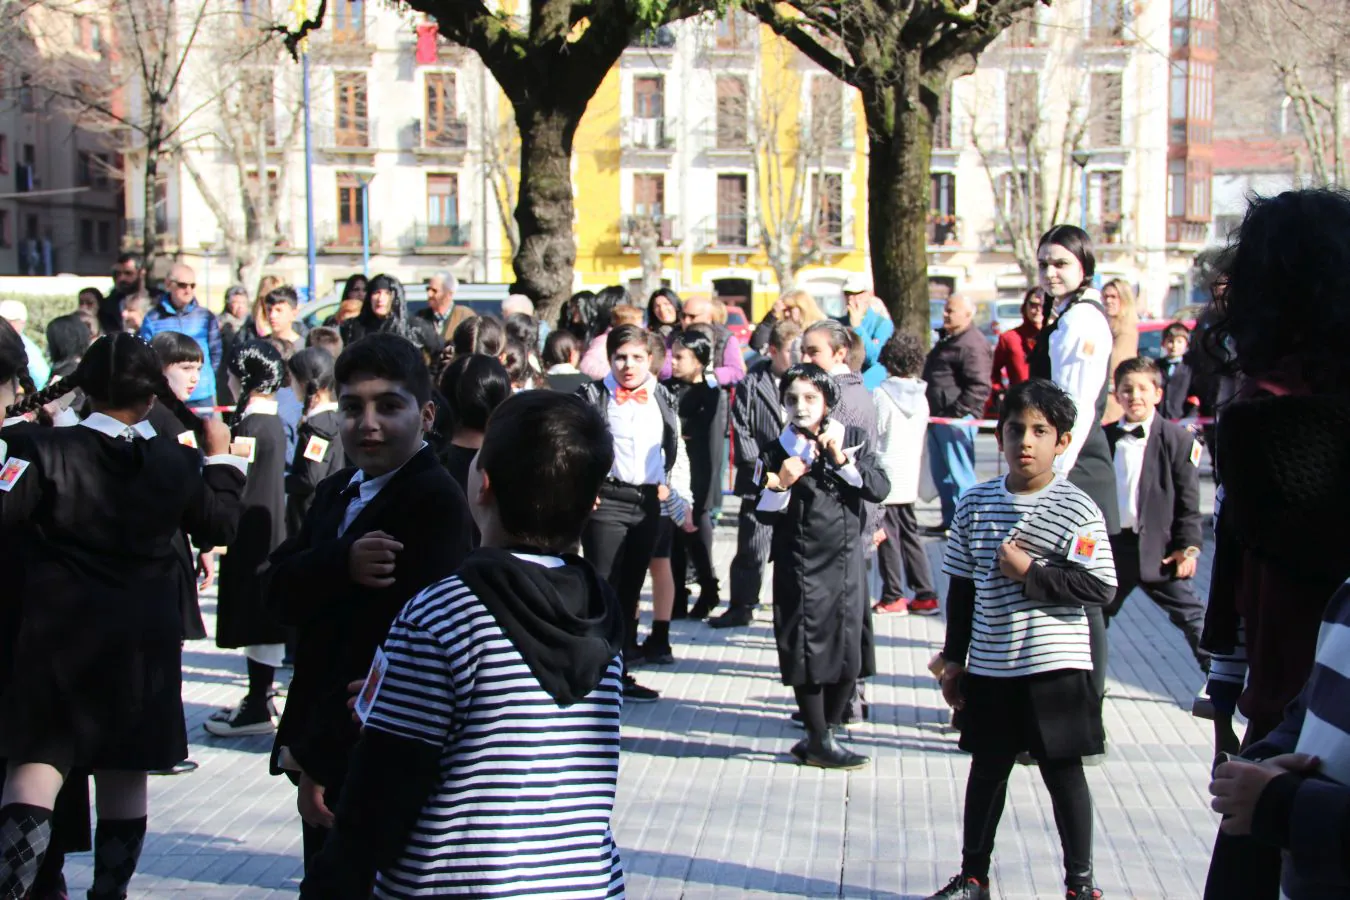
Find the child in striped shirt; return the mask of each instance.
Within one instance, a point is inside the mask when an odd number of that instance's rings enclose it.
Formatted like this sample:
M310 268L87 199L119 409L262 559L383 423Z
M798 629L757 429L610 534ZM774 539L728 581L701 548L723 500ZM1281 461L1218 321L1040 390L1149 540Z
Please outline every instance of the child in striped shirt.
M972 487L961 499L954 516L943 567L949 577L947 639L941 655L943 696L959 712L960 747L973 755L966 793L962 871L929 900L988 900L993 843L1016 756L1025 751L1037 760L1052 801L1065 857L1067 900L1095 900L1103 896L1092 881L1092 801L1083 771L1082 757L1104 752L1100 701L1091 684L1092 657L1085 606L1103 606L1112 599L1117 581L1103 515L1085 493L1054 472L1054 461L1069 445L1077 410L1071 397L1049 381L1034 378L1009 390L999 420L998 438L1010 471L1007 476Z

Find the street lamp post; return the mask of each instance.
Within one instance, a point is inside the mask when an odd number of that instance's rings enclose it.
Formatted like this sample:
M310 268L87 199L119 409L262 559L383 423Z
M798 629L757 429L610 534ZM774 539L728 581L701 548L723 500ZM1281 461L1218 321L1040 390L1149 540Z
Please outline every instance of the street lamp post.
M1084 231L1088 231L1089 219L1089 204L1088 195L1089 191L1088 172L1088 166L1091 160L1091 151L1080 149L1074 151L1072 155L1073 162L1080 167L1081 175L1081 184L1080 188L1081 200L1081 227Z
M359 181L362 222L362 249L363 273L366 278L370 278L370 267L369 192L369 186L374 177L374 172L362 173L357 176Z

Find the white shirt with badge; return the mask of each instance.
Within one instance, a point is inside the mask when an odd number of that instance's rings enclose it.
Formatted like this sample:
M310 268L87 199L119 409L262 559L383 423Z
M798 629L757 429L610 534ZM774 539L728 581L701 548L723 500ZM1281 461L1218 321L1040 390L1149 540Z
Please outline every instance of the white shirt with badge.
M1113 341L1109 323L1103 313L1089 303L1082 302L1074 305L1060 316L1057 326L1050 336L1048 348L1054 382L1071 396L1076 406L1077 414L1068 449L1055 460L1055 472L1066 474L1072 471L1088 434L1095 422L1097 401L1108 380ZM1100 295L1091 290L1084 296L1099 300Z

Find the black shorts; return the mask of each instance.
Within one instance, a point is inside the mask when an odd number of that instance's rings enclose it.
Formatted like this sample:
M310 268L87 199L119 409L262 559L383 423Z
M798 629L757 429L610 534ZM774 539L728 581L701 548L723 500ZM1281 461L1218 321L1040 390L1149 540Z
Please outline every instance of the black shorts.
M1096 697L1091 682L1091 672L1084 670L1058 670L1037 675L1002 678L970 674L963 675L961 685L966 704L958 715L958 726L961 730L959 748L971 753L1012 756L1025 751L1038 760L1059 760L1104 753L1104 736L1100 702Z

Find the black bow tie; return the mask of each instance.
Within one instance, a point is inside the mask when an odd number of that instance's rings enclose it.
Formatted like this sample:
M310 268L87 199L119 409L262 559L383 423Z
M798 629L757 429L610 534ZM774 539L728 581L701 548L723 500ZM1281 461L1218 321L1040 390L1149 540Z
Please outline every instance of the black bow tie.
M347 502L357 498L360 494L361 481L352 482L340 492L340 496Z
M1132 436L1136 438L1143 439L1146 433L1143 425L1137 425L1132 428L1121 426L1121 436Z

